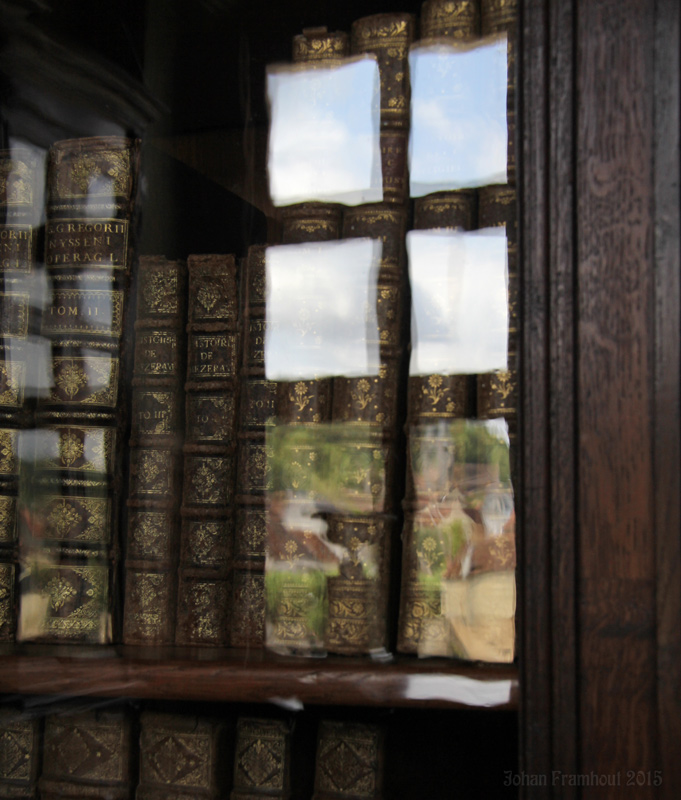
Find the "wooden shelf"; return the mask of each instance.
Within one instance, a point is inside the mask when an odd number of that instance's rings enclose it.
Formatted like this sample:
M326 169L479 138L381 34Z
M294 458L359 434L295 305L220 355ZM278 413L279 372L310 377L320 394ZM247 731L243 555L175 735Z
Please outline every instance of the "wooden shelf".
M328 658L318 659L281 657L262 651L251 651L105 647L84 648L35 646L8 646L0 649L0 692L30 694L145 698L150 699L291 704L300 705L387 706L421 708L471 708L513 710L518 708L518 671L515 665L479 665L441 659L394 658L384 661L350 658Z

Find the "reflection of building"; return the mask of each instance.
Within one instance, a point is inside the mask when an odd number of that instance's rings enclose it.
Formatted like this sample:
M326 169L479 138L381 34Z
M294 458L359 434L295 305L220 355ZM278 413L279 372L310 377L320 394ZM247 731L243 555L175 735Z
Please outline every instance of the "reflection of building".
M314 504L290 502L285 499L271 496L268 503L267 527L268 533L267 569L279 570L288 569L294 570L311 569L327 572L337 569L340 557L335 548L326 540L327 522L317 513Z

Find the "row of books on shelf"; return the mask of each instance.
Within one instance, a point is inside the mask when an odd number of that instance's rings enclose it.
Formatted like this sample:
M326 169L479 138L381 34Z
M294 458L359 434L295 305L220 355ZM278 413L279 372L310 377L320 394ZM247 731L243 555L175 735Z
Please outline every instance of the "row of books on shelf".
M317 800L371 798L382 797L385 731L381 723L319 717L311 734L312 746L303 741L292 720L284 714L264 716L204 714L137 708L121 703L86 707L61 702L53 708L29 707L23 710L6 707L0 710L0 796L20 798L135 798L151 800L174 798L191 800L228 797L243 800L265 797L284 799L300 795L301 786Z
M375 655L395 647L401 652L509 662L514 656L515 524L511 479L517 383L517 256L513 183L430 193L411 202L407 197L404 135L409 126L407 51L415 30L411 15L378 15L353 25L353 52L373 52L380 70L383 202L350 205L308 200L273 210L279 240L250 246L246 254L194 254L185 260L138 254L135 239L140 142L113 136L56 142L47 156L44 243L37 245L39 178L30 154L16 149L3 157L2 413L0 464L0 635L26 641L269 647L281 653ZM347 51L347 36L316 28L294 39L294 62L333 62ZM443 35L477 35L477 17L458 13L476 4L436 2Z
M295 353L290 324L272 325L267 302L268 257L292 246L253 246L240 266L232 255L195 255L185 261L140 256L130 306L136 309L131 349L122 322L127 292L110 252L105 267L51 266L49 253L70 228L91 228L122 225L92 218L55 222L48 213L46 271L55 284L32 337L30 293L19 291L5 277L5 310L19 308L27 323L5 338L5 466L0 496L5 504L3 547L5 634L11 639L18 604L18 640L112 642L119 553L124 553L122 641L139 644L263 645L290 652L372 653L389 646L389 559L398 552L402 507L405 544L400 649L498 659L493 654L452 648L441 609L443 576L459 581L500 566L512 578L514 559L508 428L495 422L470 419L470 375L406 376L403 253L384 248L378 266L373 334L379 361L361 375L272 381L266 373L266 333L275 328L289 336L289 354ZM130 141L76 140L55 146L50 168L62 165L61 150L72 151L75 172L102 147L99 172L105 174L117 146L124 152L137 146ZM389 227L397 218L367 206L346 211L336 230L390 242ZM481 376L477 391L489 417L514 414L501 374ZM47 345L48 388L31 403L24 393L35 344ZM309 205L290 216L287 240L327 208ZM494 504L506 515L494 536L494 557L481 558ZM310 255L318 267L327 242L293 245L299 265ZM366 343L367 303L351 315L350 331L359 327ZM512 628L513 599L503 612ZM111 235L91 236L95 248ZM126 381L126 347L133 379ZM4 311L3 322L13 324L14 312ZM85 244L80 257L92 260ZM382 282L381 271L397 276Z

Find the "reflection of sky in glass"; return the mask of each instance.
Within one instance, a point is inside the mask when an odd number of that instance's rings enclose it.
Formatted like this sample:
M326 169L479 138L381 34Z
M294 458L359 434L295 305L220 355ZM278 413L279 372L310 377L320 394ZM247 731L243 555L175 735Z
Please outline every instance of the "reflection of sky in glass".
M266 378L270 380L288 380L311 379L337 375L356 376L376 374L378 367L378 339L376 310L376 282L381 252L381 242L369 239L349 239L341 241L271 247L266 252L267 318L265 349Z
M410 193L413 198L435 192L507 182L507 122L506 118L507 64L506 36L492 42L488 40L474 46L439 43L412 48L409 59L412 85L411 114L411 130L409 151Z
M410 375L455 374L486 372L507 368L508 316L507 242L504 228L489 228L470 232L430 231L410 231L407 236L407 243L412 299L412 349Z
M267 89L270 108L270 131L268 161L270 192L275 207L307 201L339 202L348 205L383 201L379 132L379 107L380 87L377 63L373 56L350 60L338 66L320 65L303 69L298 65L269 67L267 79Z

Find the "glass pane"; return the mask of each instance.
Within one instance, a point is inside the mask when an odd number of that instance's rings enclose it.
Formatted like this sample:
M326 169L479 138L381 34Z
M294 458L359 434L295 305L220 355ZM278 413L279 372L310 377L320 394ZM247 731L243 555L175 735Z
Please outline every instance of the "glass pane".
M0 574L0 635L34 641L275 648L278 652L372 656L433 653L435 630L448 631L442 654L472 659L512 660L510 576L480 554L493 543L513 541L508 506L516 434L519 318L514 143L515 79L515 11L495 3L410 2L399 12L379 3L291 3L155 0L138 3L12 0L3 4L0 218L0 428L5 472L0 475ZM454 525L472 555L450 548L448 574L432 563L423 543L447 538L429 517ZM463 607L487 614L487 598L504 595L497 640L484 652L473 639L492 635L491 616L462 629ZM414 568L408 551L411 536L421 556Z

